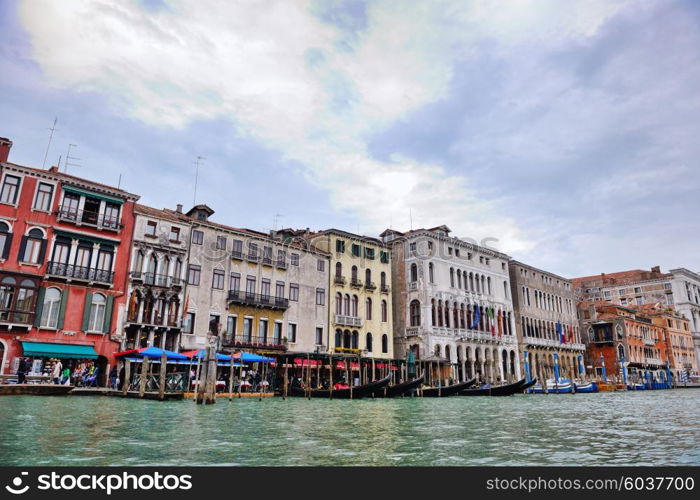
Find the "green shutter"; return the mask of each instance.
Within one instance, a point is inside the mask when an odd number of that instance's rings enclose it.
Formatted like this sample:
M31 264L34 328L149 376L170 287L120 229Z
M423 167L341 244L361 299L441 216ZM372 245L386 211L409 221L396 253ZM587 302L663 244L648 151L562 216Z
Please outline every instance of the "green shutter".
M64 325L65 314L69 292L69 288L61 290L61 299L59 313L57 328L62 329Z
M92 299L92 292L86 292L82 328L83 332L87 332L88 330L90 315L90 311Z
M40 287L38 291L37 300L35 309L35 313L33 326L37 328L41 325L41 318L45 293L45 287Z
M103 329L104 334L110 332L111 321L113 308L114 297L109 294L106 298L106 304L104 320Z

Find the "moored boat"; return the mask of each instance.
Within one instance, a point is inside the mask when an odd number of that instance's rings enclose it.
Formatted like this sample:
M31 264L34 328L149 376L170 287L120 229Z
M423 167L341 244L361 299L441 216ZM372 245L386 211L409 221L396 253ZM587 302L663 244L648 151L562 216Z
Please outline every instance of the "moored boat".
M553 379L548 379L546 382L546 389L547 387L546 393L563 394L568 394L573 393L574 388L571 380L567 379L561 379L557 381ZM539 394L544 394L545 392L542 384L537 384L530 389L530 393Z
M497 386L485 385L481 387L472 389L467 389L460 392L459 395L466 396L508 396L522 391L524 386L526 383L526 379L524 378L513 383L499 385Z
M0 395L64 395L69 393L75 386L70 385L48 384L0 384Z
M391 379L392 373L382 379L361 385L355 386L351 388L333 389L305 389L301 387L291 387L291 391L290 395L300 397L322 398L333 399L357 399L369 396L388 385Z
M435 387L423 388L418 393L424 397L446 397L458 394L460 392L472 386L475 382L477 378L472 378L472 379L464 382L442 387Z
M373 392L373 397L393 397L402 396L420 387L424 380L424 376L421 375L420 377L393 385L388 385Z
M596 393L600 391L596 382L589 382L585 383L574 383L576 393Z

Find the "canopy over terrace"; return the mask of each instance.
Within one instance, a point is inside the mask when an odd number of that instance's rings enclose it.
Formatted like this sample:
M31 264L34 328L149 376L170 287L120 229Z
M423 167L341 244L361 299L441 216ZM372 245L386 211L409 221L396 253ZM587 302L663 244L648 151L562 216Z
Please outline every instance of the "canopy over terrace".
M272 363L276 361L275 359L266 357L251 353L241 352L239 357L234 356L221 353L216 353L217 364L229 365L232 359L236 359L238 362L234 362L234 366L239 366L240 362L247 363L261 362L266 363ZM206 354L204 349L198 351L196 350L188 351L180 353L190 359L203 360Z
M115 354L115 357L122 358L126 360L139 362L146 358L153 362L159 362L164 353L168 362L176 362L189 361L189 358L180 353L169 351L154 347L147 347L145 348L133 349L119 352Z

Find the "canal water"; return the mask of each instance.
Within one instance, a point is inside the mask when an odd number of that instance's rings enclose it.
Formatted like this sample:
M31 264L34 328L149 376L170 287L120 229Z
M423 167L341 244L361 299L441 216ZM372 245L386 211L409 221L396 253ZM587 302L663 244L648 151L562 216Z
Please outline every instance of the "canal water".
M220 400L213 406L201 407L190 401L161 402L105 397L56 397L2 396L0 400L0 465L126 465L242 465L265 466L290 465L334 465L443 466L466 465L700 465L700 390L686 390L564 395L523 395L501 398L490 397L412 398L381 400L340 401L270 398L261 401L248 399Z

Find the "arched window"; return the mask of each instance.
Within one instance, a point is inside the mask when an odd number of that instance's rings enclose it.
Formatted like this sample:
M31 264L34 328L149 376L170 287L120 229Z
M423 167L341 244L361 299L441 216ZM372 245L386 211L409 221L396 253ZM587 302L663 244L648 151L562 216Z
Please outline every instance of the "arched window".
M434 267L432 262L430 263L429 264L429 281L430 283L434 283Z
M491 279L489 276L486 281L487 283L487 292L490 296L492 294L491 283Z
M365 273L365 281L366 285L370 285L371 281L371 270L368 268Z
M358 296L353 294L352 298L351 309L351 314L349 315L356 317L358 316Z
M473 273L470 272L469 275L469 287L470 291L475 291L474 284L474 277Z
M382 337L382 353L388 353L388 336L385 334L383 334Z
M416 263L412 263L410 269L410 280L411 282L415 282L418 280L418 276L417 265Z
M480 283L480 279L478 274L475 274L476 288L476 292L480 293L481 292Z
M350 348L351 346L351 335L349 330L345 330L343 333L343 347L346 348Z
M58 328L59 315L61 300L61 291L57 288L48 288L45 292L42 306L40 326L47 328Z
M450 268L450 286L454 288L455 284L454 268Z
M372 352L373 349L372 344L372 334L368 332L366 335L366 349L368 352Z
M436 308L435 299L431 299L431 326L437 326L436 319Z
M343 304L343 311L344 315L349 316L350 316L350 296L347 294L345 294Z
M383 322L387 322L388 320L388 313L387 302L386 300L382 300L381 305L381 321Z
M370 321L371 319L372 321L372 302L371 298L368 297L366 300L366 305L365 303L366 311L366 320Z
M138 315L140 307L141 302L141 298L140 294L137 290L133 290L130 296L127 315L127 321L132 322L138 322Z
M173 274L174 279L175 279L178 283L181 278L182 270L182 262L180 258L176 258L178 259L175 262L175 264Z
M622 344L619 344L618 347L618 359L620 360L624 358L625 356L624 348Z
M338 278L342 277L342 264L339 262L337 262L335 266L335 276Z
M359 339L359 334L357 331L353 331L351 341L352 339L351 348L354 349L358 349Z
M12 240L12 235L10 226L6 222L0 221L0 258L7 259L9 255L9 252Z
M358 281L358 267L353 265L351 271L351 278L353 283L359 282Z
M90 308L88 327L87 331L92 332L102 332L104 327L106 304L106 297L99 293L95 293L92 297Z
M459 270L457 270L457 288L461 289L462 287L462 272Z
M342 333L340 329L337 329L335 332L335 347L338 348L342 347Z
M45 244L44 235L42 231L37 228L32 228L27 234L24 239L20 253L22 262L37 264L41 263L43 260Z
M166 255L163 260L162 266L160 275L161 274L165 276L170 276L170 258Z
M148 268L147 272L153 275L155 275L157 268L157 260L156 255L152 253L149 259L148 264Z
M420 303L417 299L410 302L410 326L415 327L420 326Z
M337 315L341 315L343 314L342 305L342 295L339 291L337 294L336 292L335 305L335 311Z
M382 271L380 275L380 285L382 290L386 290L387 285L386 280L386 272Z
M445 348L445 357L447 361L451 361L451 350L449 345L446 345Z

